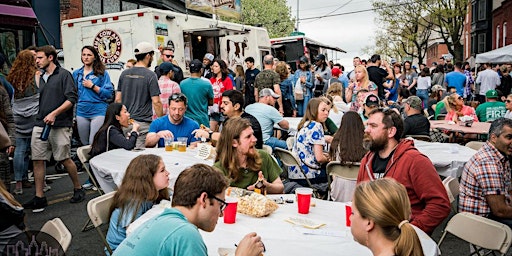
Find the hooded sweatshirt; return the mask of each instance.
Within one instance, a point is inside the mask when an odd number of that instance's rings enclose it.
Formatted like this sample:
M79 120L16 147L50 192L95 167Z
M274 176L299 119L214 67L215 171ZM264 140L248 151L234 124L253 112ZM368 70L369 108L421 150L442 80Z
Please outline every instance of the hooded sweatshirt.
M429 234L449 215L451 209L447 193L435 168L429 159L415 148L413 140L404 139L400 141L387 165L385 172L384 177L394 179L405 186L411 205L411 223L425 232ZM357 182L372 180L376 179L373 173L372 164L376 152L369 151L362 159L358 175Z

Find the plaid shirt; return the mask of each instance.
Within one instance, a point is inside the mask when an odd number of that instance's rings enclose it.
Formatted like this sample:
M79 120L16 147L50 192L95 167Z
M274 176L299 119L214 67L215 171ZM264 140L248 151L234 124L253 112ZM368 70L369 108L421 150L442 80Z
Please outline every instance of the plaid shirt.
M506 157L501 153L491 144L488 141L469 161L464 167L461 179L459 201L459 211L463 212L467 212L486 217L492 212L486 201L485 196L490 195L497 195L501 194L505 195L507 203L510 203L511 177L511 169L510 164Z

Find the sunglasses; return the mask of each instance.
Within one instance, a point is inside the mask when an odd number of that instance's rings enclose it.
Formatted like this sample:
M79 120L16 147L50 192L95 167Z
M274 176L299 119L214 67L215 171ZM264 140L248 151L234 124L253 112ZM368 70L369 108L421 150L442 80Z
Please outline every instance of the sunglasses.
M227 204L228 203L223 200L219 198L218 198L215 196L208 194L208 197L218 201L220 204L220 210L222 213L225 209L227 205Z
M185 95L181 93L176 93L172 95L171 94L170 99L173 101L181 101L185 102L187 99Z
M167 55L168 54L164 55L168 58L174 58L174 55L169 55L171 54Z
M461 96L460 96L456 99L461 100L464 98Z
M507 98L506 103L511 103L512 101L512 100L508 100Z

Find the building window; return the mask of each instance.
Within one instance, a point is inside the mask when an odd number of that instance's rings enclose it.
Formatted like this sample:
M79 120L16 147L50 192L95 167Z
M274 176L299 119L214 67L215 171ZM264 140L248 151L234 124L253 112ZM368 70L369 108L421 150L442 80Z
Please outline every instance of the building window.
M495 47L496 49L500 47L499 44L500 46L500 27L499 24L496 28L496 38L495 42L496 40L495 45L496 45Z
M503 25L503 34L502 38L503 42L502 45L505 46L506 46L507 29L507 22L504 22Z
M472 8L471 23L473 23L477 21L475 20L477 15L477 7L476 3L474 3L472 4Z
M83 0L83 16L85 17L90 16L103 14L101 12L102 7L101 4L101 0Z
M486 16L487 8L487 2L486 0L482 0L478 2L478 10L477 8L478 14L478 20L485 20L487 15Z
M478 33L477 46L477 53L481 53L485 52L486 48L486 34L484 33L480 33L479 35Z
M138 8L138 5L135 3L124 1L122 1L122 11L134 10Z
M469 36L469 34L466 30L465 35L465 57L468 58L469 58L470 54Z
M119 12L121 9L121 5L120 7L121 2L118 0L113 0L107 1L103 0L103 14Z

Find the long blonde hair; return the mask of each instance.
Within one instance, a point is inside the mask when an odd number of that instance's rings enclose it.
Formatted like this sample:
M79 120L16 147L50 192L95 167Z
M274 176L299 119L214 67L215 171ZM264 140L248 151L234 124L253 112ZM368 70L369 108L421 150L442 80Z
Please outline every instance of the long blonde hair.
M9 193L5 187L5 186L2 180L0 180L0 193L11 205L19 207L22 207L22 205L17 201L16 200L13 196L13 195Z
M396 256L423 256L423 252L420 241L412 225L408 223L411 212L410 202L405 187L393 179L386 178L360 183L356 188L354 194L353 203L355 207L359 212L362 218L374 220L375 225L379 226L387 239L394 242L394 251Z
M370 90L369 88L370 82L368 73L366 67L363 65L359 65L355 67L355 71L360 70L362 71L364 75L361 81L359 81L360 89L363 89Z

